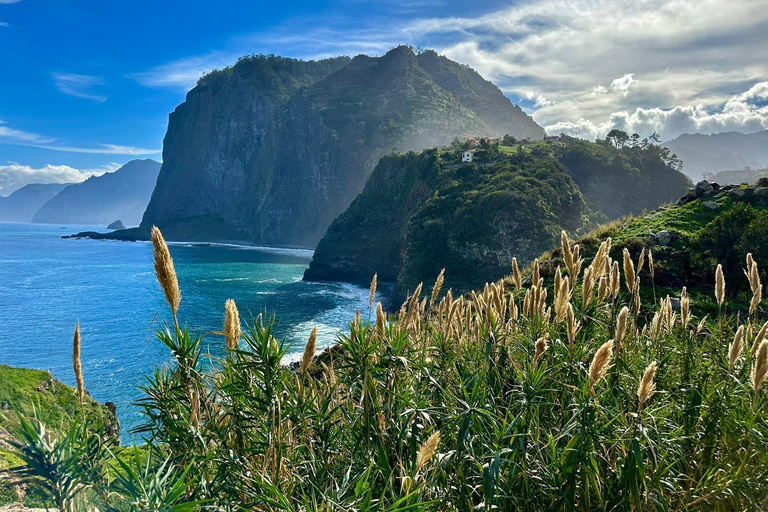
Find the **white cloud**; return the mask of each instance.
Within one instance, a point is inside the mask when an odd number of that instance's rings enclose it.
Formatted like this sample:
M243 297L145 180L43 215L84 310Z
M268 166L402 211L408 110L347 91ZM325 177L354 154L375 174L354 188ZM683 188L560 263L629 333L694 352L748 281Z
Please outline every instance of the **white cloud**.
M526 94L526 98L531 101L533 101L536 107L543 107L550 106L556 103L550 100L545 97L541 91L528 91Z
M613 80L611 83L611 88L622 93L623 96L627 96L627 95L632 84L640 82L634 78L634 74L628 73L621 77Z
M93 154L120 155L128 155L135 156L159 154L162 150L110 144L98 144L97 147L89 148L76 147L66 146L34 144L26 144L26 145L55 151Z
M606 87L600 85L593 87L591 95L603 94L607 94L608 90Z
M74 183L81 182L90 177L104 174L115 169L111 166L101 169L79 170L66 165L46 165L40 168L34 168L9 161L8 165L0 165L0 196L6 196L28 184L35 183Z
M37 134L8 127L6 121L0 120L0 142L23 143L37 143L41 144L43 143L52 142L54 139L42 136Z
M106 101L108 97L92 92L93 88L103 85L104 82L102 78L93 76L67 73L54 73L51 75L57 89L64 94L101 103Z
M563 121L546 126L546 130L551 134L563 132L591 140L599 137L603 137L612 129L616 128L631 133L639 133L642 137L657 131L664 140L671 139L683 133L715 133L727 131L751 132L768 129L768 81L757 83L746 91L729 98L719 109L707 109L703 105L687 106L677 106L669 109L657 108L637 108L633 112L621 111L611 113L605 122L598 123L582 118L575 122Z
M6 143L33 147L55 151L94 154L119 155L130 155L134 156L159 154L162 150L112 144L97 144L93 147L77 147L66 145L57 144L55 138L45 136L9 127L5 121L0 120L0 143Z

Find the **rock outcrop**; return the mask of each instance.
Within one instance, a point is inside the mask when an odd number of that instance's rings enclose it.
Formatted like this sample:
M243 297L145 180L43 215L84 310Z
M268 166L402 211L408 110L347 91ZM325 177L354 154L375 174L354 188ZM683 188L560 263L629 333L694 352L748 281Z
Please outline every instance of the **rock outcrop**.
M197 239L224 240L235 238L254 243L314 247L331 223L362 190L377 161L392 150L407 151L449 143L455 136L511 134L519 138L542 139L544 131L495 87L472 70L429 51L417 54L403 45L380 57L356 56L306 62L271 56L246 57L232 67L205 76L171 115L164 144L162 169L141 226L144 234L153 224L160 226L169 239L183 239L184 233L196 233Z

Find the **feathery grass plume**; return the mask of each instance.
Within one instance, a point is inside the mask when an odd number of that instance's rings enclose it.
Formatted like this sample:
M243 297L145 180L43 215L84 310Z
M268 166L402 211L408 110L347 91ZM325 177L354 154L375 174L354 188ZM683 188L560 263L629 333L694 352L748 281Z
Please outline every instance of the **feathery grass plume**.
M580 327L580 322L576 320L572 304L568 303L566 307L566 321L568 338L569 342L569 346L572 347L575 341L576 336Z
M316 325L312 330L306 344L300 365L299 370L301 374L305 374L309 368L313 361L316 349L317 333L318 329Z
M614 261L612 266L610 280L611 278L611 290L614 301L617 298L620 291L620 283L621 285L620 276L619 265L618 261Z
M76 378L77 392L81 405L83 403L85 392L81 361L81 337L79 323L78 321L75 328L73 340L73 352L72 356L74 373Z
M650 248L648 251L648 254L649 272L652 279L655 278L655 269L652 251Z
M439 273L432 291L430 302L430 308L434 304L438 297L444 282L445 267Z
M422 468L433 459L441 438L440 432L436 430L418 449L416 461L417 470Z
M518 292L522 289L522 275L520 271L516 257L513 257L512 262L513 276L513 280Z
M549 335L545 333L545 335L537 340L535 344L535 352L533 362L533 366L535 367L539 359L544 353L548 348Z
M766 374L768 374L768 340L763 340L757 348L754 362L750 377L751 381L756 397L766 378Z
M172 259L167 245L159 228L153 226L151 232L151 238L153 246L154 266L157 278L161 288L170 307L175 321L181 298L177 277Z
M697 334L701 333L706 326L706 322L708 318L709 317L705 316L700 321L696 329L696 334Z
M534 284L539 283L540 277L540 267L538 258L536 258L533 263L532 266L532 281Z
M657 367L657 363L654 361L647 366L639 383L637 392L639 404L639 410L642 411L647 400L652 396L656 389L654 379Z
M239 312L233 299L228 299L225 303L225 310L224 331L226 346L227 350L236 350L239 345L241 334L241 330Z
M617 351L620 347L626 333L627 319L629 312L629 310L625 305L620 311L617 318L614 341Z
M582 289L582 299L584 307L585 307L591 302L593 293L594 279L592 271L592 267L588 267L585 271L583 276Z
M566 305L570 302L571 294L570 280L567 276L561 280L559 290L556 287L555 308L555 318L557 323L563 322L566 314Z
M378 302L376 309L376 328L380 335L384 332L386 321L386 315L383 311L382 307L381 302Z
M571 250L570 243L568 236L565 230L561 230L561 247L565 264L566 264L566 267L570 272L573 267L573 255Z
M634 264L631 259L629 251L625 248L623 252L623 264L627 288L630 293L634 293L635 277L635 271Z
M513 295L510 295L509 302L509 307L508 305L510 319L515 320L519 319L519 311L515 301Z
M370 284L369 301L370 306L372 307L376 292L377 288L377 273L375 273Z
M647 248L643 247L640 254L636 271L636 274L639 275L642 271L644 265L646 254L646 249Z
M766 339L766 334L768 334L768 321L763 324L763 325L755 336L752 347L753 355L756 349L762 341Z
M640 314L641 305L640 288L640 280L636 278L635 285L633 296L633 304L636 316Z
M737 330L735 334L734 339L729 345L729 370L732 371L734 367L736 362L741 355L743 350L744 332L744 325L740 325Z
M558 292L559 294L560 287L562 280L562 273L561 268L558 264L558 266L555 271L554 280L554 288L556 296L557 297Z
M757 284L750 304L749 315L753 315L758 311L759 305L761 301L762 289L762 284Z
M690 300L687 294L687 287L683 287L681 292L680 305L681 321L683 325L687 325L690 319Z
M719 306L722 306L725 299L725 281L723 273L722 265L718 264L716 271L716 278L715 295Z
M614 340L610 340L603 344L596 352L589 367L590 390L594 390L594 386L605 377L612 361L613 353Z

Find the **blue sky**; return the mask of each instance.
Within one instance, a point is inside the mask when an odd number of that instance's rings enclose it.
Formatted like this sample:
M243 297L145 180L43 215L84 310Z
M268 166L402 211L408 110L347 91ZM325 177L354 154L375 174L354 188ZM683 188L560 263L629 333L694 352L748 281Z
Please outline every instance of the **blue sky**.
M684 132L751 131L768 128L768 61L764 58L768 40L768 14L764 0L528 0L524 2L415 0L394 2L351 0L333 2L157 1L0 0L0 196L33 181L71 181L109 170L136 157L159 158L168 116L202 72L233 63L241 54L274 53L303 59L364 52L375 56L401 43L430 48L477 69L551 132L565 131L591 139L617 127L646 134L658 130L667 139Z

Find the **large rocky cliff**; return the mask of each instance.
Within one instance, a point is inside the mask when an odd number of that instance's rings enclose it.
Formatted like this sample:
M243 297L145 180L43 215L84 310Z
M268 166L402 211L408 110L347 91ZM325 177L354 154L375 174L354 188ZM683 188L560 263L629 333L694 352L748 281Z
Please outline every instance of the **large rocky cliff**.
M445 289L464 292L509 274L513 255L524 265L556 243L561 229L577 234L604 221L654 208L680 196L689 185L686 177L666 164L658 147L616 149L606 144L592 143L570 138L561 144L536 143L531 145L501 148L499 153L478 164L458 164L456 151L427 150L419 154L391 155L380 160L363 191L343 214L334 221L317 247L305 280L339 280L366 284L376 272L380 280L394 282L394 299L401 298L423 281L433 280L442 268L446 268Z
M162 169L142 222L144 231L156 224L173 240L194 232L197 239L237 239L266 244L315 246L331 223L362 190L377 161L392 150L405 151L446 144L458 135L513 135L519 138L541 139L545 132L497 89L472 70L429 51L417 54L407 47L397 47L381 57L356 56L306 62L276 57L259 56L242 59L233 67L206 75L171 115L164 143Z

